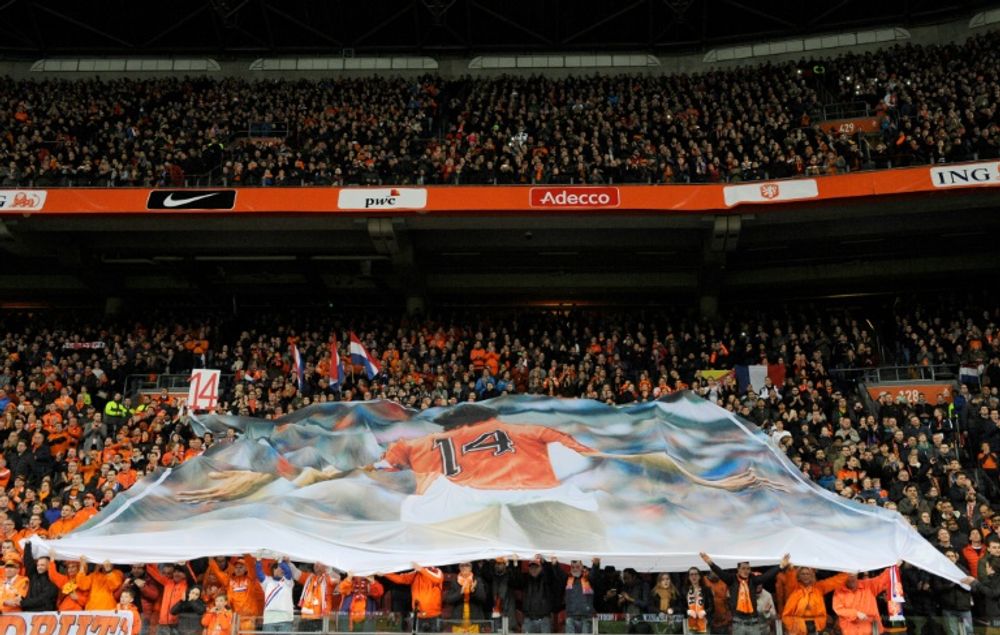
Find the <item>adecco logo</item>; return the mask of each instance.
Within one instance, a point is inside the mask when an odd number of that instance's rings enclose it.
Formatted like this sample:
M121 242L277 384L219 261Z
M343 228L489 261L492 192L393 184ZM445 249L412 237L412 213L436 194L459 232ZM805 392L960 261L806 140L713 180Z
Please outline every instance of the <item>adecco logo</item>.
M47 193L45 190L0 190L0 210L5 211L38 211L43 209Z
M620 203L619 189L611 187L567 187L563 188L530 188L529 203L531 207L584 208L618 207Z
M421 209L427 206L427 190L419 188L399 188L375 189L351 188L340 190L338 196L338 208L345 210L381 210L404 209Z
M996 183L1000 182L1000 164L994 163L980 163L976 164L935 167L930 168L932 185L937 188L964 187Z

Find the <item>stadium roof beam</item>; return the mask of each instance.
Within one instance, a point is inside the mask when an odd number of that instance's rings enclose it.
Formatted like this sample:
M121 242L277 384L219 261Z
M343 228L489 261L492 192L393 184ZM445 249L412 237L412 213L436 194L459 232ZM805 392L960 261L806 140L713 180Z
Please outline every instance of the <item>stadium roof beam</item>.
M561 43L568 43L580 38L589 33L611 22L645 4L646 0L640 0L631 3L611 14L568 36L562 39Z
M270 12L288 21L297 27L317 36L335 46L339 47L343 47L343 42L328 32L306 23L285 11L275 6L266 0L260 0L268 11L265 11L265 20L270 34L271 28L270 22L267 18L266 14ZM272 49L273 47L273 35L272 37Z
M130 49L136 48L134 44L129 42L94 25L83 21L47 6L41 3L35 2L31 5L37 10L42 11L80 28L93 33Z
M502 23L506 24L546 45L552 46L555 42L550 38L545 36L485 6L481 3L474 0L468 0L468 6L476 8ZM472 43L474 35L470 33L467 41Z
M186 15L171 24L164 29L159 31L153 36L142 43L142 47L147 48L151 45L157 42L167 35L175 31L197 17L207 11L209 7L206 4L190 12Z
M790 21L758 8L744 4L735 0L723 0L723 4L727 4L738 9L776 23L781 25L789 29L796 29L798 25Z

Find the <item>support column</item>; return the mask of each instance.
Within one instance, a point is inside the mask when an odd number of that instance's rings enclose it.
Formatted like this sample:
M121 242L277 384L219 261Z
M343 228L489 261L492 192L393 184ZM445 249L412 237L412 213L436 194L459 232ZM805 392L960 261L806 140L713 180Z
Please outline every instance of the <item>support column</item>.
M105 299L105 307L104 311L105 315L111 317L119 315L122 311L124 307L124 301L121 297L115 296L110 296Z
M712 229L704 243L701 269L699 273L699 313L702 318L713 320L718 316L719 300L723 285L727 252L734 251L738 243L741 226L741 217L737 215L720 215L712 218Z

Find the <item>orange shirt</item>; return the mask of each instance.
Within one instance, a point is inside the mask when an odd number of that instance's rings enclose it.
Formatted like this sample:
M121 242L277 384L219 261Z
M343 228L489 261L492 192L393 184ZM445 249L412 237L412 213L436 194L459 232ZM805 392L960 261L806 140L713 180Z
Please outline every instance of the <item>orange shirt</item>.
M155 564L146 564L147 575L162 587L162 592L158 602L158 624L163 625L174 625L178 623L178 617L170 612L172 608L177 602L184 600L187 594L188 584L186 578L176 582L172 577L164 576Z
M79 512L72 517L68 519L59 518L51 524L48 531L50 540L51 539L59 538L69 533L81 524L83 524L78 520Z
M839 619L838 623L843 635L871 635L873 623L877 628L880 634L883 630L876 600L877 595L884 590L888 590L889 582L889 569L885 569L878 577L864 580L858 580L857 588L852 590L843 585L834 592L832 606ZM857 619L858 612L866 614L866 619Z
M6 606L5 602L12 600L17 600L18 602L26 596L28 591L29 582L27 577L21 575L17 575L10 579L4 579L0 584L0 612L5 613L20 612L20 606Z
M91 611L107 610L114 611L118 603L115 596L115 592L124 583L124 575L120 570L114 569L109 572L100 570L87 574L81 570L77 575L76 581L79 589L91 592L84 610Z
M48 538L47 532L44 528L33 529L29 527L25 527L25 528L15 533L14 538L14 544L19 550L23 548L20 546L22 541L37 535L42 538Z
M123 489L128 489L134 485L137 482L138 478L137 472L133 469L124 470L119 473L116 478L117 482L121 485Z
M142 628L142 621L140 613L137 607L133 604L125 605L118 602L116 610L124 612L131 612L133 621L131 631L131 635L139 635Z
M235 613L244 618L260 616L263 610L263 590L254 573L256 563L254 558L247 555L244 559L247 571L247 575L239 576L231 575L220 568L214 559L209 559L209 570L213 573L223 586L228 587L227 598Z
M99 513L99 511L96 506L89 506L91 507L84 506L74 515L74 521L78 521L76 527L81 526L91 518Z
M419 571L396 574L388 574L384 577L398 584L411 584L412 606L420 618L433 618L440 617L442 608L442 597L444 577L441 571L436 568L425 568Z
M340 593L339 584L335 582L329 574L318 575L313 573L302 572L297 580L303 587L299 603L302 619L318 619L339 611L342 597Z
M417 475L417 494L423 493L437 477L443 475L456 484L481 489L544 489L557 487L560 483L553 470L548 455L548 444L557 442L582 454L593 454L594 450L577 442L572 436L544 426L505 423L493 419L411 440L396 441L386 452L384 459L394 469L410 468Z
M226 635L231 632L232 628L233 612L228 609L222 611L216 612L212 609L208 609L204 614L202 618L202 624L205 629L204 631L205 635Z
M59 589L59 595L58 610L63 611L83 611L88 599L89 594L85 591L78 589L75 580L66 575L59 572L56 565L55 560L50 560L48 572L49 578Z
M782 620L785 632L791 635L806 635L807 631L806 621L814 621L817 631L822 631L826 626L827 615L824 596L835 589L841 587L849 576L845 572L817 582L807 587L800 585L790 593L786 600L782 615Z

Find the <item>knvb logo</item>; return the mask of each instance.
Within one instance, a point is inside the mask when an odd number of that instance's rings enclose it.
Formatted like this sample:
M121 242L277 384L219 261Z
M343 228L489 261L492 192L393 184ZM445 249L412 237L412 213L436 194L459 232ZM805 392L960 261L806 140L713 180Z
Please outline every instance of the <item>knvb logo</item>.
M763 198L769 200L777 198L780 194L780 185L773 183L760 185L760 193Z
M236 190L154 190L149 193L147 204L147 208L151 210L232 210L235 206Z
M341 190L338 195L338 208L348 210L382 210L405 209L421 209L427 206L427 190L418 188L355 189L349 188Z
M37 211L43 209L47 194L46 190L0 190L0 210L11 211Z
M939 167L931 167L931 174L933 187L940 188L974 186L1000 182L1000 164L990 163Z
M566 187L562 188L531 188L529 196L530 207L579 208L595 208L618 207L620 203L620 194L618 188L608 187Z

